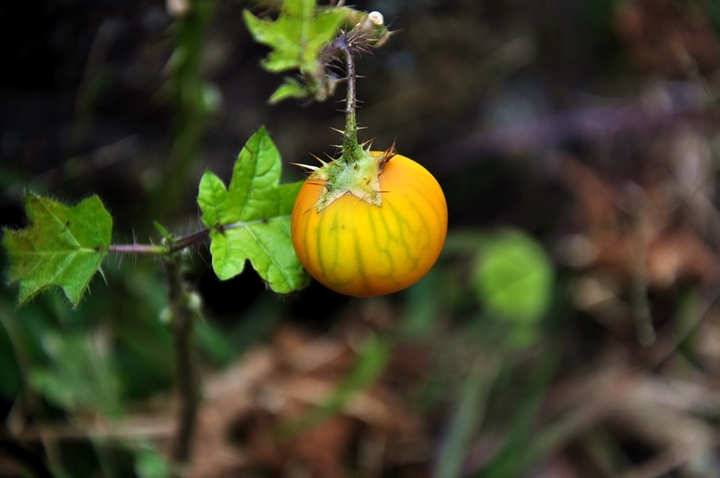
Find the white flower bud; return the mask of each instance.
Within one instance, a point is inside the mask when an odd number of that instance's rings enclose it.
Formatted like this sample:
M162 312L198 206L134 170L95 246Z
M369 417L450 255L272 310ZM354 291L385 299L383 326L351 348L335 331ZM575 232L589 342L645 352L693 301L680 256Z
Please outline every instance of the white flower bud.
M382 14L377 11L373 11L368 14L368 18L374 25L379 26L380 26L384 24L384 18Z

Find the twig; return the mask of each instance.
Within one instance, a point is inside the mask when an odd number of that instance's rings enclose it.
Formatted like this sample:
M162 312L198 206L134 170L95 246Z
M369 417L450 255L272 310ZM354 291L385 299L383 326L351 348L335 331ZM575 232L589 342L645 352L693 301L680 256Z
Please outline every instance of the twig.
M178 433L172 453L173 460L180 466L187 464L190 458L191 450L191 443L196 425L197 412L199 404L199 383L193 353L193 329L196 312L190 307L188 293L183 282L178 258L172 255L167 257L164 262L169 287L168 296L169 307L172 315L172 322L174 338L176 383L180 397L180 405L178 413Z
M344 112L346 119L345 128L343 134L343 153L349 154L357 149L357 134L358 130L355 112L357 107L356 86L356 73L353 52L349 44L349 40L347 34L343 34L334 40L332 46L342 52L345 58L346 78L346 99Z
M160 245L146 244L130 244L110 245L107 252L123 254L137 254L160 255L170 255L203 241L208 237L212 230L206 228L173 241L167 244ZM229 228L227 225L223 229Z
M150 254L161 255L167 253L167 247L160 245L136 244L125 244L121 245L110 245L108 248L108 252L112 253L127 254Z

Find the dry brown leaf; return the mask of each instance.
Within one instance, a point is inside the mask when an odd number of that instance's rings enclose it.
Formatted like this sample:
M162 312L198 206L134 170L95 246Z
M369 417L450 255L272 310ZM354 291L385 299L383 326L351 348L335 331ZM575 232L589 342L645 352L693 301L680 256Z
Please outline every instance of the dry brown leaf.
M269 347L252 353L234 369L208 384L208 398L202 405L191 474L192 478L207 478L234 476L253 467L261 467L273 476L303 476L323 478L342 478L347 476L347 457L354 454L367 476L379 476L385 463L394 459L387 452L397 449L397 444L411 443L416 455L402 459L416 464L426 459L426 455L417 456L419 450L426 451L426 437L421 420L409 412L396 392L381 381L370 388L357 394L338 415L302 430L295 436L279 443L275 438L280 427L300 418L312 408L325 403L354 364L356 354L345 342L324 336L317 337L287 326L278 330Z
M640 278L650 287L665 288L679 281L705 285L717 282L720 274L720 259L692 225L685 221L674 220L679 207L678 198L682 195L675 190L678 186L671 179L649 175L644 176L642 184L627 183L635 188L634 193L627 194L628 186L621 191L590 168L567 156L562 162L559 177L577 200L576 221L580 228L584 254L582 264L585 269L601 269L614 276L619 283L628 287ZM577 239L565 242L569 245L578 243Z
M716 71L720 62L720 53L715 35L711 26L701 11L694 12L687 8L681 11L677 3L666 0L640 0L626 3L618 10L616 17L616 29L630 56L644 72L669 76L692 76L697 72L708 73Z

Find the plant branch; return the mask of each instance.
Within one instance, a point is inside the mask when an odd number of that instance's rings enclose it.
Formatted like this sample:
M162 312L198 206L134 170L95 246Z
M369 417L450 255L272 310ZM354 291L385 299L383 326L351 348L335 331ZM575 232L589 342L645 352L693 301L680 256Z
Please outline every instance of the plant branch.
M353 52L347 34L342 34L333 42L334 47L342 51L345 58L346 68L346 80L347 84L346 99L346 103L344 112L346 117L343 142L343 156L348 163L352 163L360 153L357 137L356 106L357 108L356 85L356 73Z
M168 285L168 307L173 334L175 378L180 403L177 420L177 432L172 451L173 470L171 476L179 478L185 476L185 468L191 457L191 446L196 426L200 397L199 389L200 383L193 351L193 337L194 323L199 313L193 295L187 288L183 281L181 263L182 257L175 253L205 240L211 231L208 227L178 239L167 236L162 245L133 244L109 246L108 252L139 254L153 254L162 256Z
M197 412L200 400L199 383L193 352L193 332L197 311L191 305L192 299L183 282L179 257L169 255L164 262L169 287L168 294L168 299L174 338L175 356L175 373L176 383L180 399L180 405L178 413L178 432L172 452L173 461L178 465L182 466L188 463L191 453L191 444L196 426ZM182 476L182 472L178 469L178 476Z
M355 113L357 104L356 93L356 76L353 52L343 37L339 43L339 45L345 55L347 84L346 103L345 109L346 121L344 136L344 142L352 141L355 146L357 143L357 126Z
M127 254L133 254L162 255L167 253L167 247L163 245L141 244L120 244L116 245L110 245L108 248L108 252L112 253Z
M144 244L120 244L110 245L108 249L109 253L132 254L163 255L169 255L194 245L205 240L209 235L211 230L207 228L203 228L194 233L166 243L162 245Z
M115 244L108 247L108 253L128 254L161 255L170 255L186 248L191 247L207 239L213 229L208 228L204 228L193 233L183 237L169 241L165 244L158 245L150 244ZM278 216L273 218L247 221L242 221L214 227L216 231L222 232L227 230L251 226L251 225L275 220L284 220L289 218L289 216Z
M193 246L198 243L203 241L209 237L211 230L207 228L199 230L196 232L187 236L180 238L172 243L169 248L169 252L172 253Z

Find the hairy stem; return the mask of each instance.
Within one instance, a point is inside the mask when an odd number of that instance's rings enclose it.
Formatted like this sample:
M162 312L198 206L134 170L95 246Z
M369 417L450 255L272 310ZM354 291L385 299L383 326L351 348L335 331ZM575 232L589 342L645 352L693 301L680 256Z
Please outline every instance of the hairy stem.
M156 255L171 255L182 250L195 245L207 239L213 230L208 228L203 228L194 233L176 239L172 238L165 243L160 245L148 244L113 244L108 247L108 252L112 253L127 254ZM214 230L221 232L226 230L247 227L253 224L264 223L270 221L288 219L289 216L278 216L274 218L245 221L240 221L224 225L215 226Z
M163 245L143 244L122 244L110 245L108 249L109 253L132 254L159 255L169 255L194 245L205 240L210 234L210 229L205 228L187 236L178 239Z
M346 66L346 79L347 85L345 113L346 118L343 142L343 160L348 163L353 163L358 159L361 153L361 148L358 143L357 134L358 129L356 119L357 98L356 97L356 73L353 53L346 36L342 35L335 41L336 45L344 54Z
M163 255L167 253L167 247L162 245L142 244L124 244L114 245L116 244L108 246L108 252L112 253L129 254Z

